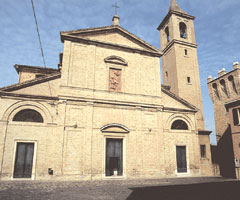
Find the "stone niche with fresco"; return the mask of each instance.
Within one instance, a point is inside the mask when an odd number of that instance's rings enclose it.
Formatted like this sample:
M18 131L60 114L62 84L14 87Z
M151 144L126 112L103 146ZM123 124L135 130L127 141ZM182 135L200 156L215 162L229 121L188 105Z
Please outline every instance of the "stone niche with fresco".
M121 69L117 69L111 68L109 70L109 91L117 92L121 92Z
M128 65L126 61L124 59L117 56L110 56L104 59L104 60L107 65L109 68L109 91L114 92L122 92L122 66L126 66Z

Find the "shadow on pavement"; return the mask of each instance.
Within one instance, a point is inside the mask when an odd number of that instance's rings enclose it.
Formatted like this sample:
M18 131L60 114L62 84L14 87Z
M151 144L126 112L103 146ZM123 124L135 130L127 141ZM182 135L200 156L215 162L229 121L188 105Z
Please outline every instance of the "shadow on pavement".
M127 199L128 200L139 200L143 199L150 200L154 199L161 200L200 200L198 199L205 200L223 200L240 199L240 181L227 181L225 182L203 183L198 184L176 185L161 186L147 187L142 187L128 188L133 191Z

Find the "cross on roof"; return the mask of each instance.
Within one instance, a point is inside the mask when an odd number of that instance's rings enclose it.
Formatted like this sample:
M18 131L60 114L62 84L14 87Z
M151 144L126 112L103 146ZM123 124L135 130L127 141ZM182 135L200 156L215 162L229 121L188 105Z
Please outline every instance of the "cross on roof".
M111 6L115 8L115 13L117 16L117 9L120 8L117 4L117 0L114 5Z

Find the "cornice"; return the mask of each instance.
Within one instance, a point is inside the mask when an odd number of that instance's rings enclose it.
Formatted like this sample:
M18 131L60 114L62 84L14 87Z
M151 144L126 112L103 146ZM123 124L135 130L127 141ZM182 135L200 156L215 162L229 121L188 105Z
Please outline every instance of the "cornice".
M198 135L209 135L213 132L211 131L201 129L198 129Z
M240 99L236 98L237 99L233 99L224 103L224 105L228 111L229 108L232 108L240 105Z
M56 74L47 75L43 77L41 77L31 80L16 84L15 84L1 88L0 87L0 91L9 92L20 89L34 85L38 84L52 80L56 79L61 77L61 73L54 73Z
M163 111L171 111L184 112L190 112L195 113L198 111L194 110L183 109L175 108L167 107L163 107Z
M35 95L23 94L19 94L8 92L0 91L0 96L3 97L13 97L17 98L32 99L30 100L34 99L38 99L51 100L58 100L58 97L45 96L39 95Z
M224 74L220 76L215 78L212 80L206 83L209 84L210 84L220 79L224 79L226 76L230 76L228 75L235 71L240 70L239 68L237 68L232 70L228 72L227 72Z
M172 44L178 44L188 46L193 48L197 48L198 45L196 44L190 43L175 39L172 40L172 41L168 43L168 44L162 52L163 54L164 55L168 50L170 48L174 45Z
M55 73L59 71L60 70L52 68L48 68L37 66L33 66L23 65L15 64L14 67L18 73L22 71L26 72L41 73Z
M73 31L60 32L61 41L63 42L63 40L62 36L65 35L73 35L84 36L100 34L112 33L116 32L120 34L125 34L126 37L135 42L136 42L142 46L143 46L153 51L159 52L160 50L155 47L147 42L143 40L134 34L128 31L122 27L118 25L112 25L110 26L99 27L95 28L81 29Z
M170 91L165 89L163 85L161 88L162 92L164 92L164 93L178 101L189 108L194 112L198 112L198 109L193 105L187 101L181 98ZM170 108L173 109L175 108ZM170 109L169 107L168 109Z
M69 40L69 41L81 43L86 44L93 45L110 48L114 49L118 49L126 51L148 55L154 56L157 57L161 57L162 55L161 51L159 50L155 52L154 51L150 51L142 49L130 47L128 46L122 45L106 42L96 40L88 39L82 37L69 35L62 35L62 39L65 40Z

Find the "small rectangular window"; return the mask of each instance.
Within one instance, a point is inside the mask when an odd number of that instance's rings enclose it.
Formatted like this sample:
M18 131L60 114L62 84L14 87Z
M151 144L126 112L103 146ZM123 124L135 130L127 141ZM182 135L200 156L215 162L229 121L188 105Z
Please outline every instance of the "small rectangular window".
M206 145L200 145L201 158L206 158Z
M166 77L168 77L168 72L166 70Z
M185 51L185 55L188 55L188 52L186 48Z
M235 126L238 125L239 125L239 120L240 122L239 118L240 114L239 116L240 112L240 108L236 108L232 110L233 116L233 122Z
M190 77L187 77L187 83L191 83L191 81Z

